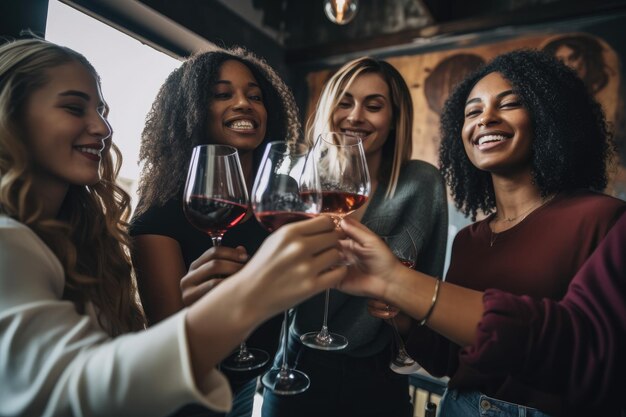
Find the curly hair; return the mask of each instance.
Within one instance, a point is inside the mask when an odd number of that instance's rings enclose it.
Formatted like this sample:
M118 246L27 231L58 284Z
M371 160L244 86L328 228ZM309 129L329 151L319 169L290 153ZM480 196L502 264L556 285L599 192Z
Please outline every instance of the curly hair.
M101 326L112 336L144 328L145 320L139 303L128 251L127 220L130 214L129 197L115 182L121 162L120 152L108 138L102 157L99 182L90 186L70 186L57 219L47 219L42 216L44 201L33 190L33 161L26 144L22 122L26 105L32 94L48 82L48 70L72 62L78 62L90 71L99 85L100 81L95 70L83 56L72 50L40 39L25 39L7 43L0 47L0 212L21 222L33 230L57 256L64 268L66 278L63 298L73 302L78 312L85 313L89 301L95 306Z
M189 162L193 148L197 145L207 143L208 108L211 98L211 90L217 79L221 65L227 60L236 60L247 66L255 77L263 93L265 107L268 111L267 129L264 143L275 140L297 141L301 134L301 126L298 112L292 92L274 70L262 59L241 47L231 49L204 52L191 57L169 75L157 96L148 115L141 139L140 161L143 165L138 190L140 200L135 215L140 214L153 205L160 206L173 197L184 185ZM258 165L264 146L259 146L255 151L255 166Z
M473 87L488 74L497 72L510 82L530 116L534 139L531 146L532 179L543 197L582 188L602 190L607 186L607 166L615 148L601 106L588 92L584 84L574 71L552 56L536 50L518 50L500 55L476 71L457 86L446 102L441 119L441 132L440 165L442 173L451 190L457 208L475 221L478 209L488 214L495 209L495 195L490 173L480 170L473 165L465 152L461 134L464 123L464 110L466 101Z
M334 130L332 120L333 114L337 108L340 101L357 77L363 74L374 73L380 75L388 85L391 99L393 119L389 137L383 146L382 153L383 157L380 173L380 179L388 180L385 198L392 198L396 188L402 165L410 159L412 150L412 135L413 105L409 89L404 79L397 69L385 61L366 56L345 63L325 84L317 103L315 111L311 115L307 123L306 131L308 144L313 144L320 133Z

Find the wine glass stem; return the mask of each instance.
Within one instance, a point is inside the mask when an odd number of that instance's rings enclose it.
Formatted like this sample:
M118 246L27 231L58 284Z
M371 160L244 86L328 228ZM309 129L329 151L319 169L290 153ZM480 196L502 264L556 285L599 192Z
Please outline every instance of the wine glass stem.
M284 312L283 326L282 330L283 334L282 343L283 356L280 371L280 376L284 375L288 369L287 359L288 329L288 312L286 309Z
M218 247L221 245L222 237L223 236L211 236L212 242L214 247Z
M246 346L246 344L245 340L239 344L239 352L237 355L237 359L242 362L248 361L254 358L250 352L248 352L248 346Z
M329 303L330 291L328 288L325 293L325 305L324 310L323 323L322 328L320 332L320 335L325 336L329 335L328 334L328 328L327 323L328 317Z
M398 346L399 353L402 355L408 356L405 349L403 341L400 335L395 321L395 317L391 317L393 318L389 319L393 328L393 331L396 342Z
M242 341L240 344L239 349L237 356L237 360L242 362L250 360L254 358L252 354L250 354L247 348L246 342ZM217 236L211 236L212 242L214 247L219 247L221 244L222 238L221 234Z

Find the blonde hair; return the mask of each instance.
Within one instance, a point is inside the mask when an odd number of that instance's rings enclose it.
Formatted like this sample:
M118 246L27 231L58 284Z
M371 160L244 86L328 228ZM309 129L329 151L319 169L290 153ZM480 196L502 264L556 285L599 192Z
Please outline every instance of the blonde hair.
M390 63L370 57L361 57L345 64L327 81L318 100L315 111L307 121L306 134L306 139L310 144L314 144L319 134L333 130L332 116L340 101L357 77L366 73L373 73L380 74L389 87L392 104L392 128L383 149L383 155L379 181L388 179L385 198L392 198L395 192L402 165L410 159L412 150L412 134L413 106L408 86L400 73Z
M116 146L107 139L107 145L102 154L99 183L89 186L70 186L57 219L42 219L43 200L33 192L33 162L24 139L24 128L21 124L25 106L32 93L48 83L48 69L72 62L77 62L85 66L99 83L99 78L95 70L83 56L70 49L39 39L26 39L11 42L0 46L0 211L30 227L57 256L64 268L66 278L63 298L72 301L79 313L84 313L88 302L95 306L100 324L112 336L145 327L145 320L139 304L128 251L127 219L130 214L129 197L115 182L121 163L121 156Z

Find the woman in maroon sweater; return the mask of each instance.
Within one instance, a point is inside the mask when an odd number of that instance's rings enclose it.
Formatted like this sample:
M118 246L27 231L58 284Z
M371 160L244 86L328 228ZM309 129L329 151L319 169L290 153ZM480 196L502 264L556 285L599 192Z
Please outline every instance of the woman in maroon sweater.
M612 416L619 415L620 408L624 409L623 394L626 390L626 263L626 215L622 215L620 219L572 280L564 297L560 301L515 295L495 288L481 292L446 283L441 286L436 307L429 316L428 325L436 330L450 328L450 321L462 315L461 305L473 305L480 313L473 312L467 320L476 330L460 352L460 360L480 373L508 375L526 381L536 389L562 399L562 415ZM362 267L367 273L341 285L341 289L352 293L381 298L419 319L431 301L428 292L417 298L415 290L421 291L428 277L418 272L412 272L398 264L392 254L385 253L385 245L361 225L346 221L342 226L355 243L354 248L366 262ZM376 252L376 257L368 258L366 254Z
M479 330L491 322L481 292L494 288L514 294L541 298L562 299L571 280L626 208L623 201L592 191L604 189L607 181L606 162L612 148L602 111L573 71L547 54L530 51L515 51L498 57L460 84L447 101L442 118L441 166L458 208L474 218L479 211L488 213L486 218L462 230L455 239L445 285L428 276L398 270L387 255L371 257L368 247L375 238L353 237L367 246L356 253L364 263L363 270L370 276L379 272L411 286L400 295L411 307L383 292L373 295L397 306L420 321L410 329L407 345L410 354L432 375L450 377L448 390L440 405L440 416L449 417L480 415L497 409L500 416L585 415L580 407L570 411L566 395L543 385L545 379L535 363L523 362L532 372L521 374L512 370L520 355L506 346L483 350L485 343L498 342L501 336L496 332L480 339ZM373 313L381 317L389 316L385 309L372 305ZM461 286L476 291L468 293L451 289ZM356 229L347 223L346 232Z

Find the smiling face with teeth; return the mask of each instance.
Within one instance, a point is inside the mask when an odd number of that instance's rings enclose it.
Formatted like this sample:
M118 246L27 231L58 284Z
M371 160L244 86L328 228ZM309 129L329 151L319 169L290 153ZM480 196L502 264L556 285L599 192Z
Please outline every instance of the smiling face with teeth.
M218 78L212 88L211 100L208 112L208 133L209 143L223 144L232 146L238 149L240 153L251 152L261 144L265 136L267 123L267 113L263 99L263 93L255 77L246 65L236 60L227 60L220 67Z
M393 116L389 87L383 77L378 73L363 73L354 79L339 101L332 115L333 129L362 138L365 154L380 152L389 135Z
M33 92L27 100L23 109L22 117L26 141L33 161L34 171L34 187L41 190L45 188L47 192L66 192L68 185L92 185L100 181L100 163L105 145L104 140L111 135L111 129L105 117L106 107L100 91L99 85L94 76L86 67L74 61L47 70L47 82L41 87Z
M529 172L531 167L531 148L533 139L532 124L529 113L522 103L520 97L514 92L510 83L499 73L493 71L477 82L467 98L462 136L465 150L473 165L482 170L501 173L508 173L517 172L521 170Z

